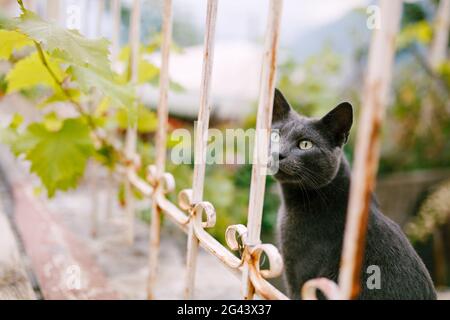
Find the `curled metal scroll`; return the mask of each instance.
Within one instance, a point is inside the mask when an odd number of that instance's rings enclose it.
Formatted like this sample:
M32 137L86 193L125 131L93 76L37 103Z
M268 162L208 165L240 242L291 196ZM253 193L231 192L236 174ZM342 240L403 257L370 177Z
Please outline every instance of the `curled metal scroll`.
M202 217L198 220L193 218L194 221L200 221L201 225L196 227L206 228L210 228L215 226L216 220L216 213L215 209L211 203L207 201L203 201L196 203L193 202L193 194L192 189L184 189L179 193L178 198L179 205L182 210L186 211L191 215L191 219L196 216ZM205 216L206 220L203 220Z
M339 286L333 281L326 278L315 278L317 279L312 279L306 282L303 287L301 292L303 300L317 300L317 290L320 290L325 296L329 300L341 300L341 294Z
M274 278L280 276L282 272L283 268L283 262L280 254L278 250L274 245L270 244L260 244L251 248L250 252L257 272L261 274L263 278ZM261 258L264 253L267 256L269 263L268 269L261 269L260 264Z
M265 283L262 283L264 279L273 278L281 275L283 268L283 262L280 254L277 248L271 244L249 244L247 237L247 228L243 225L240 224L236 225L228 226L225 237L227 244L231 250L235 251L240 250L241 252L241 264L248 262L250 273L254 273L250 278L256 288L264 288ZM261 269L261 260L264 254L268 258L269 264L268 269Z
M169 173L164 173L159 177L158 178L156 166L154 165L150 165L147 169L147 181L152 185L155 190L158 188L165 194L172 192L175 190L175 181L173 175Z

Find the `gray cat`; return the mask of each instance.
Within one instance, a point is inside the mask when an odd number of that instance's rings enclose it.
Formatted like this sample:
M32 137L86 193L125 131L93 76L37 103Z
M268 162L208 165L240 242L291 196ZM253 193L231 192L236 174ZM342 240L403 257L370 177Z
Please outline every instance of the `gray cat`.
M289 298L299 299L302 286L307 280L318 277L325 277L337 282L342 247L350 181L350 168L342 149L347 140L353 120L352 106L345 102L340 104L321 119L308 118L301 116L292 109L280 91L276 90L275 96L272 127L279 130L280 138L279 171L274 175L281 189L282 201L278 218L279 241L285 265L285 280ZM362 271L361 288L359 299L436 299L435 289L427 269L401 230L399 226L381 213L375 200L372 195L368 224L365 254ZM366 282L368 277L367 268L372 265L379 266L380 278L379 286L369 288Z

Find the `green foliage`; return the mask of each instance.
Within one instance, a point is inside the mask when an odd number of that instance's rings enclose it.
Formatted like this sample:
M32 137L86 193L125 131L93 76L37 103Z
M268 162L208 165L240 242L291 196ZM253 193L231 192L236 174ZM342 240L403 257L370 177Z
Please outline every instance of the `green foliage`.
M432 29L430 25L427 21L420 21L416 23L409 24L402 30L397 39L397 47L401 49L405 48L409 46L414 43L427 44L431 41L432 37Z
M73 65L88 67L96 71L105 75L111 75L110 64L108 58L108 41L105 39L92 40L80 35L78 31L65 29L55 24L42 20L38 15L26 9L16 21L15 26L20 32L32 39L42 44L44 47L52 56L57 57Z
M423 73L415 71L415 76L411 74L407 65L404 70L398 74L396 81L396 87L392 106L387 111L387 120L384 130L384 142L382 150L382 157L380 163L380 172L385 173L402 170L401 171L447 167L450 162L450 142L448 138L450 134L450 116L444 103L437 97L432 95L433 90L430 86L433 80ZM421 129L422 109L425 103L432 103L432 125Z
M17 155L24 154L27 160L31 161L31 171L37 174L46 188L50 197L54 195L57 190L67 190L76 186L79 178L83 175L88 158L94 153L94 149L89 129L85 121L79 118L66 119L60 123L54 115L49 115L44 123L34 123L29 125L23 134L19 134L13 142L12 149Z
M413 3L404 2L403 5L402 22L402 26L405 27L409 25L409 24L413 24L420 21L426 20L426 14L424 9L422 5L422 3L417 2L415 3L411 2Z
M6 76L4 74L0 74L0 98L5 94L7 89L7 85Z

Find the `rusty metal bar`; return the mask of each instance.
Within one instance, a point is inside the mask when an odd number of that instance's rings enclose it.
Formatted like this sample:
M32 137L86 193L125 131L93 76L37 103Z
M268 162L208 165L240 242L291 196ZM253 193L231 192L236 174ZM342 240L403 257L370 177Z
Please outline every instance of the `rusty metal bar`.
M97 177L93 174L92 176L91 187L91 233L92 237L96 237L98 233L99 217L99 182ZM96 34L97 37L101 37L101 29L104 7L104 0L99 0L97 11L97 15ZM95 162L91 162L90 166L93 173L94 173L96 164ZM93 109L95 103L91 103L89 108Z
M161 57L162 55L160 74L160 93L158 107L158 127L156 135L156 157L155 178L159 181L164 174L166 158L167 127L168 115L169 68L170 49L172 34L172 0L165 0L163 10L162 38ZM158 204L157 197L161 194L160 187L155 182L155 186L158 190L154 194L152 201L152 211L150 229L149 252L149 272L147 290L147 299L154 299L153 288L156 281L158 260L160 239L161 209Z
M259 101L257 115L255 146L253 157L252 178L251 182L249 206L248 217L248 240L250 245L256 245L260 243L261 222L262 218L266 176L267 172L267 163L269 151L269 142L271 126L274 94L276 75L276 66L283 0L270 0L268 23L265 39L265 44L262 68ZM250 277L248 264L245 265L242 283L243 294L245 299L252 299L254 289Z
M204 184L207 145L210 109L210 91L213 62L215 29L217 13L218 0L208 0L207 8L204 43L203 64L201 86L200 104L197 121L194 152L194 159L193 190L192 198L194 205L202 201ZM196 233L195 227L202 219L201 215L194 215L189 225L186 279L184 293L185 299L192 299L195 282L196 263L199 243Z
M450 24L450 0L440 0L434 23L433 34L433 38L429 49L427 59L430 67L434 72L446 60L447 56L448 40ZM429 93L425 98L422 104L420 113L421 121L418 127L419 133L426 134L433 121L433 101L432 97Z
M105 3L104 0L98 0L97 16L96 27L96 35L97 37L101 37L102 32L103 12L105 7Z
M91 171L90 192L91 199L90 200L91 206L90 211L91 220L90 233L93 238L97 237L98 233L99 221L98 213L99 209L99 201L98 197L99 193L99 179L95 175L95 168L96 164L94 161L90 161L89 166L89 170Z
M111 7L111 12L113 19L112 34L111 43L112 41L111 50L111 57L113 68L117 62L118 56L120 49L120 34L121 12L121 1L119 0L112 0Z
M132 10L130 21L130 77L133 84L137 84L138 74L138 66L140 39L140 0L134 0ZM126 135L125 150L125 154L130 162L130 166L129 170L133 170L134 162L136 157L137 137L137 122L135 118L137 115L137 105L136 103L131 107L136 110L131 110L128 114L128 126ZM127 223L126 239L127 243L131 245L134 241L134 213L135 209L134 198L131 184L127 179L125 182L126 215Z
M57 23L58 25L60 22L60 0L47 0L46 3L46 16L49 21L52 21Z
M430 49L429 53L428 58L430 65L435 70L440 64L446 60L447 56L448 40L450 24L450 0L441 0L437 11L436 18L434 24L434 35Z
M111 46L111 65L113 70L117 71L118 56L120 49L120 36L121 14L121 0L111 0L110 9L112 17L112 23ZM106 217L111 219L113 211L113 206L115 197L114 193L116 188L114 184L114 173L111 171L109 171L107 179L108 179L106 194ZM118 133L114 132L109 133L117 139L117 134Z
M363 259L369 207L375 182L378 165L380 142L380 129L383 121L390 83L395 51L395 38L398 31L402 8L402 0L380 0L381 29L374 29L369 54L368 69L363 96L362 112L359 120L354 164L346 224L339 282L340 291L342 299L352 299L358 296L361 280L361 268Z

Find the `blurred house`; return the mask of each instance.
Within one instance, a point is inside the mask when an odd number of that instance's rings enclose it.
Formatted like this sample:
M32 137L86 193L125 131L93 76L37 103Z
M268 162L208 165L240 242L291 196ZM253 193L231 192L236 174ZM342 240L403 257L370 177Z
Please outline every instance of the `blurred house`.
M262 53L262 47L248 42L224 42L216 44L214 55L214 62L211 105L213 116L223 119L239 119L254 111L253 107L259 92L259 82ZM175 115L190 118L196 118L198 110L200 93L201 75L203 59L203 45L185 48L181 53L171 53L169 73L171 80L182 86L182 91L172 91L169 96L170 112ZM145 84L141 89L141 94L145 103L153 108L157 105L159 94L157 88ZM160 54L154 54L148 59L156 65L160 65Z

